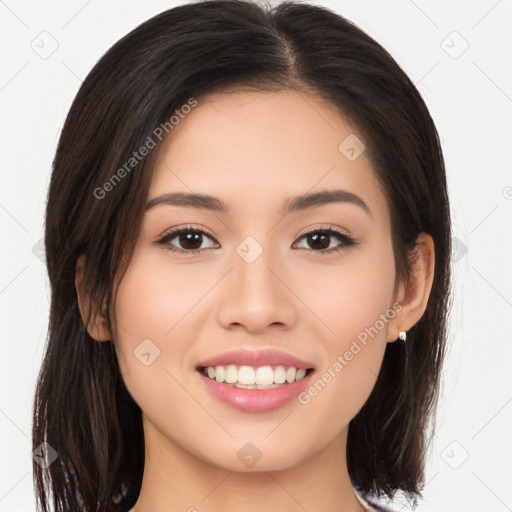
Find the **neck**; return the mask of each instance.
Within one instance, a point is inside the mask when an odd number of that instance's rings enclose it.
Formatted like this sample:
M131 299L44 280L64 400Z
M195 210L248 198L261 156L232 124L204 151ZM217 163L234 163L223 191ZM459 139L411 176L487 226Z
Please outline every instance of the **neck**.
M247 512L261 512L271 510L283 512L303 512L307 510L321 510L327 512L360 512L364 509L354 493L346 466L346 444L348 428L344 430L325 448L295 466L274 471L260 471L238 472L215 466L191 454L161 434L146 418L144 422L145 446L145 464L141 491L133 512L167 512L171 510L181 510L185 512L231 512L243 510Z

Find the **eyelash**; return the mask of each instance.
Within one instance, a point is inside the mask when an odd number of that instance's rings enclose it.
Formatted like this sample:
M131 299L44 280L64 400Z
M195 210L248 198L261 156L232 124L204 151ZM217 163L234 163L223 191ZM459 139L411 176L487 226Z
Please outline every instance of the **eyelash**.
M204 251L213 248L190 250L180 249L171 245L170 241L182 234L188 234L190 233L206 235L217 243L212 234L202 229L198 229L191 226L187 226L183 228L179 228L163 234L156 242L158 245L167 245L170 251L181 253L191 257L198 255ZM309 235L320 233L335 237L342 243L338 246L330 249L319 250L305 249L316 254L326 255L341 251L345 248L359 244L354 238L332 227L321 227L305 233L300 236L299 241Z

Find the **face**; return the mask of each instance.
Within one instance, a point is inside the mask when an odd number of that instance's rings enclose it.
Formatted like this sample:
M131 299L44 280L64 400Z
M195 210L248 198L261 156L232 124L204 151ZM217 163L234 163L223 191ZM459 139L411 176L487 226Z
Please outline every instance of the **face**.
M290 91L277 93L243 92L205 96L172 130L158 151L145 216L130 266L121 281L115 305L118 335L114 342L126 386L144 413L145 429L150 429L164 443L210 464L235 471L252 471L242 459L253 450L263 455L254 468L259 471L278 470L300 463L346 434L349 423L367 400L379 372L387 341L396 339L391 320L398 311L393 294L395 279L388 206L367 157L358 142L363 136L331 107L310 96ZM309 371L303 379L268 390L245 390L207 378L196 367L214 356L241 349L253 352L276 350L305 362ZM217 199L212 210L205 201L192 207L191 201L173 202L167 194L204 194ZM332 201L293 202L293 198L329 191L341 191ZM279 353L276 360L257 360L253 367L282 365L286 373L291 365Z

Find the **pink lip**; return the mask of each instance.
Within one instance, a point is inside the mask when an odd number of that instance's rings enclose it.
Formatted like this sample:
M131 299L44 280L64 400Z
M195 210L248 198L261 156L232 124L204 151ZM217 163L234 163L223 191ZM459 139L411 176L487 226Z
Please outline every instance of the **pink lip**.
M198 374L204 383L209 392L220 401L236 409L247 412L260 413L278 409L291 401L309 386L311 381L311 375L315 372L311 372L303 378L290 384L283 384L278 387L260 390L256 389L244 389L215 381L200 373Z
M274 349L255 351L241 349L220 354L212 357L199 363L196 368L206 367L225 366L229 364L240 365L245 365L254 367L269 366L276 366L281 365L294 367L298 369L306 369L313 368L313 364L304 361L296 357L281 351Z

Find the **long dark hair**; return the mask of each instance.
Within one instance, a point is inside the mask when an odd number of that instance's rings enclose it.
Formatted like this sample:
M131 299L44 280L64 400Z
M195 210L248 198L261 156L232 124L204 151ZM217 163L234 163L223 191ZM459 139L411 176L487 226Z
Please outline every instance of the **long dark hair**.
M348 472L355 485L365 494L392 497L397 490L416 500L424 484L424 461L437 400L444 352L450 293L451 226L444 165L438 134L428 110L417 89L385 49L349 21L324 7L286 1L273 8L242 0L207 0L172 8L148 20L117 42L98 62L82 84L63 126L54 161L46 209L45 248L52 295L47 345L34 399L33 446L56 450L58 456L49 466L34 462L34 481L39 506L46 512L51 502L55 511L125 511L137 501L144 467L144 441L141 411L125 387L112 342L98 343L89 336L80 314L74 282L77 258L87 255L83 284L90 293L93 305L107 304L108 323L115 340L115 285L126 270L137 239L152 174L152 153L134 164L133 153L155 138L155 129L165 125L176 110L207 92L249 90L273 91L288 89L317 95L352 120L365 138L366 150L390 207L397 280L407 280L411 270L409 255L419 232L431 234L435 245L435 273L425 315L409 330L407 343L388 343L381 371L370 397L349 426L347 453Z

